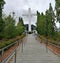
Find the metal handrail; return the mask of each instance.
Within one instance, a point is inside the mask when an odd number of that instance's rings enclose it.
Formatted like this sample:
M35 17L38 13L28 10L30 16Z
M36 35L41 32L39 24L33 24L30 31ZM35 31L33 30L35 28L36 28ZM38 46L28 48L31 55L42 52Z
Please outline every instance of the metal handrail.
M49 42L48 44L50 44L58 48L60 48L60 46L58 46L54 44Z
M17 42L13 43L1 49L0 48L0 52L2 49L5 49L11 46L16 43Z
M15 44L16 42L13 43L1 49L0 50L1 52L2 50L2 57L4 53L4 50Z
M0 63L7 63L16 53L16 47L12 53L10 53L10 55L6 58ZM15 59L15 63L16 63L16 57Z
M60 46L56 45L51 42L48 41L48 44L50 44L58 48L60 48ZM44 39L45 41L47 40L45 39Z
M9 56L2 61L0 62L3 63L7 63L12 57L12 55L13 57L15 53L16 54L15 50L16 52L16 47L12 53L11 52ZM4 53L4 51L5 49L17 43L18 42L15 42L1 49L0 50L1 52L2 50L2 57Z
M15 54L15 58L14 63L16 63L16 52L17 46L11 54L10 52L10 55L2 61L0 62L3 63L7 63ZM1 49L0 50L1 52L2 50L2 56L4 54L4 50L9 47L17 43L17 41ZM19 42L19 41L18 40L18 42Z

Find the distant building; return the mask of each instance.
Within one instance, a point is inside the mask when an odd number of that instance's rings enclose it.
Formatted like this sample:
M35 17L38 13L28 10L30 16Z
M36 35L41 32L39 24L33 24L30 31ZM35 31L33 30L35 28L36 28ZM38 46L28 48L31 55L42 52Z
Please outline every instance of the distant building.
M31 27L31 31L36 30L36 26L32 24ZM28 32L28 27L29 29L28 24L24 24L26 32L27 30Z

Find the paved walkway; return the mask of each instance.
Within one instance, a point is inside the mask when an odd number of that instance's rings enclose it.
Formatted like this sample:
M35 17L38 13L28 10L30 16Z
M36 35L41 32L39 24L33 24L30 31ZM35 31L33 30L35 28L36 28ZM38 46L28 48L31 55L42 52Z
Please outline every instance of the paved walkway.
M28 35L26 38L25 38L23 42L24 42L23 49L23 51L21 51L22 49L22 43L17 50L18 50L17 55L17 62L15 63L60 63L60 57L59 57L51 52L49 49L47 54L46 49L46 47L42 44L40 44L38 40L36 40L33 34ZM22 54L22 52L23 52L23 53Z

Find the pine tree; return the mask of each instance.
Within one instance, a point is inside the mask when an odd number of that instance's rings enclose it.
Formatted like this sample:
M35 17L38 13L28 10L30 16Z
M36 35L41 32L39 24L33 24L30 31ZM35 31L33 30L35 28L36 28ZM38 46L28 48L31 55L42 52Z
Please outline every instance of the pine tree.
M53 9L51 5L51 4L50 2L49 9L46 11L45 16L42 12L41 15L38 11L37 14L37 30L39 34L51 37L52 36L54 36L55 30L55 17Z
M55 20L53 8L52 7L50 2L49 9L50 10L47 10L46 14L46 18L48 23L45 25L48 25L48 29L47 32L48 30L48 35L51 36L53 36L55 32Z
M21 24L24 25L23 20L20 16L19 18L19 22L23 23Z
M4 6L5 2L4 0L0 0L0 18L2 18L2 10Z
M55 0L56 4L55 9L56 7L56 12L57 18L57 22L59 22L59 31L60 29L60 0Z
M14 21L13 16L12 18L10 14L9 16L5 18L4 23L5 21L5 29L4 30L5 38L12 38L16 36L16 31L15 20Z
M38 11L37 14L37 30L39 34L44 35L45 35L45 16L42 12L41 15Z
M24 28L23 19L19 17L19 21L17 25L17 29L18 35L20 35L24 32Z
M3 32L4 26L4 22L2 18L2 10L4 6L5 3L4 0L0 0L0 40L3 36Z
M37 31L39 34L39 22L40 18L39 20L40 14L37 10L37 24L36 22L37 26Z

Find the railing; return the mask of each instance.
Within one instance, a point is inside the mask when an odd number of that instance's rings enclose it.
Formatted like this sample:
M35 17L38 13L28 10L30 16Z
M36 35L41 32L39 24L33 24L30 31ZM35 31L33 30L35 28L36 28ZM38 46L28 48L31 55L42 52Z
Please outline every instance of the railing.
M14 63L16 63L16 47L12 53L11 52L9 56L2 61L0 63L6 63L11 59L13 55L15 55L15 59ZM1 54L2 52L1 57L2 57L4 53L4 50L8 48L17 43L18 42L15 42L1 49L0 50Z
M60 49L60 46L54 44L49 42L48 44L49 44L56 47Z
M16 49L13 49L15 50L11 53L10 54L7 58L6 58L0 63L6 63L15 55L14 63L16 63Z
M60 50L60 45L53 44L56 42L52 42L47 39L43 38L42 40L38 35L38 37L41 41L42 44L44 42L46 45L46 52L48 52L48 46L54 46L52 47L56 48L58 49L56 50ZM54 53L57 54L59 57L60 55L59 53ZM54 49L53 48L53 52L57 51ZM51 50L51 49L50 48L50 50Z
M13 52L9 54L7 58L6 58L2 61L0 63L6 63L15 55L14 63L16 63L16 52L17 46L13 51ZM22 42L23 38L22 40L19 41L19 40L5 47L1 49L0 48L0 52L2 52L1 57L3 56L5 50L18 42L18 46L21 41L22 43L22 53L23 51L23 40Z
M0 50L1 52L2 50L2 56L4 54L4 50L15 44L17 44L15 43L17 42L13 43L1 49Z
M58 48L60 48L60 46L52 43L55 43L53 42L52 42L47 39L48 41L48 44L52 45ZM42 40L43 40L44 44L45 43L47 42L46 39L44 39L38 38ZM38 35L38 37L39 37L39 36Z

